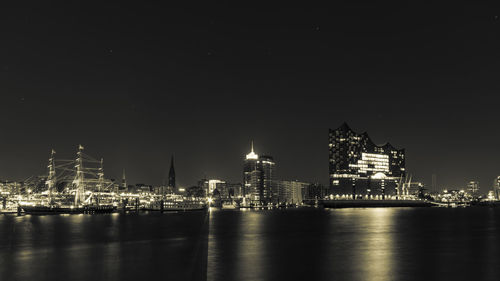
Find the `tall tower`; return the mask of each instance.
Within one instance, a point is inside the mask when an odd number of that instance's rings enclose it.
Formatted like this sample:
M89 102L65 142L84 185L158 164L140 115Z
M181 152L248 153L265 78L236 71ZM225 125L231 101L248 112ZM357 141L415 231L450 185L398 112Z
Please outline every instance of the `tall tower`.
M175 176L174 159L174 158L172 154L170 168L169 172L168 183L168 187L171 188L174 193L177 193Z
M277 193L278 195L277 187L275 184L275 163L273 157L265 155L261 155L259 158L259 164L258 166L261 170L261 182L260 180L261 185L260 190L261 188L262 199L266 202L270 202L274 200L277 201Z
M259 204L264 205L271 202L273 198L273 195L277 194L277 189L275 185L274 175L275 163L271 156L260 156L255 153L252 142L250 153L246 155L244 163L243 180L244 184L243 189L244 193L243 196Z
M261 199L260 187L261 179L261 169L259 169L259 157L254 151L253 144L252 140L251 149L251 153L247 154L244 161L243 174L243 196L253 201L260 201Z

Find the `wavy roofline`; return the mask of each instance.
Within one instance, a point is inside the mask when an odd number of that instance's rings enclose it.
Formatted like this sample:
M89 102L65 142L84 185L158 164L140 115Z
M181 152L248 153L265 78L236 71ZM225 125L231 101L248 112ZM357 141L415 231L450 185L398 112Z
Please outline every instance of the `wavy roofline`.
M343 122L338 128L333 130L331 129L328 130L333 131L345 130L350 131L356 135L357 136L362 137L360 136L365 136L375 147L382 148L390 148L394 150L400 151L404 151L406 149L402 148L398 148L393 145L389 142L385 142L384 144L380 145L375 144L371 138L366 131L362 133L361 134L351 129L347 122Z

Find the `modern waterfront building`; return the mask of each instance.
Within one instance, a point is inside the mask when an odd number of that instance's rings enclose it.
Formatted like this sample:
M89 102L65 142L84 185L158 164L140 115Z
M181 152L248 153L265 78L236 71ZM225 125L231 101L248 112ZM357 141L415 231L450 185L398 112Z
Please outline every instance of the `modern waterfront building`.
M397 194L397 185L405 176L405 150L396 148L389 143L382 145L375 145L366 132L361 134L356 133L344 122L340 127L334 130L329 129L329 181L331 194L351 198L356 198L360 197L369 198L380 195L383 199L387 195L393 195Z
M262 172L261 175L261 181L263 197L266 202L271 202L276 201L277 193L277 189L275 183L275 163L273 157L267 155L263 155L259 157L259 165Z
M272 157L266 155L260 156L254 152L253 143L252 141L250 153L246 155L244 162L243 173L243 196L253 202L259 204L266 204L272 201L276 194L276 190L274 178L275 174L275 167L276 165Z

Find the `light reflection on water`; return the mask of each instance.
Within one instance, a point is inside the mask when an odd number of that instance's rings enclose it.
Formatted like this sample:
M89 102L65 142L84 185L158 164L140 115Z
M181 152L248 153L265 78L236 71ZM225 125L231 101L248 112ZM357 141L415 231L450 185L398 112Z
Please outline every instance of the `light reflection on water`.
M347 268L352 267L351 272L353 275L353 280L391 280L395 265L394 254L395 250L394 223L394 214L399 210L387 208L375 208L373 209L351 209L331 210L335 216L341 217L347 223L351 224L352 231L349 236L344 238L344 242L350 244L349 249L346 249L345 253L355 253L350 263L345 265ZM332 223L331 227L337 228L340 226ZM350 254L343 257L352 257L354 254Z
M242 280L258 280L262 278L262 269L266 267L265 260L265 249L263 245L264 241L262 225L263 225L263 213L250 211L245 212L231 211L224 213L233 217L229 219L233 222L231 226L223 227L219 226L218 215L220 212L215 211L211 213L208 247L207 280L220 280L224 278L234 278L235 275ZM231 266L226 266L227 263L231 263ZM237 237L236 241L233 237Z
M216 211L212 213L208 257L208 280L497 280L500 273L500 251L499 247L500 231L500 210L483 208L457 209L427 208L368 208L370 209L301 210L236 212L232 211Z
M129 214L66 216L0 216L0 280L151 280L411 280L497 280L500 273L500 209L477 208L459 209L423 208L382 208L378 209L296 209L261 211L211 211L209 221L204 213L153 214L145 215Z
M160 277L166 280L192 280L193 273L200 266L195 266L196 255L197 250L195 246L204 238L199 235L206 235L200 230L203 223L204 214L175 213L143 215L131 214L56 216L0 216L0 280L14 281L19 280L35 280L39 281L50 280L147 280Z

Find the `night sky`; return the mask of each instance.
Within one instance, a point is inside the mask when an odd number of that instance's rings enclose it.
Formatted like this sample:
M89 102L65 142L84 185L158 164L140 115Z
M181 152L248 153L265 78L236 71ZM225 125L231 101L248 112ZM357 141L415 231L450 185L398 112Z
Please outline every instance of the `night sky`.
M145 4L139 0L134 5L102 4L95 6L73 2L65 5L31 4L23 2L21 7L2 7L0 18L0 179L21 180L35 174L44 174L51 148L56 149L58 158L74 158L79 143L84 145L88 154L104 158L106 177L120 178L122 169L126 169L129 183L161 184L167 177L171 154L175 155L177 182L183 186L193 185L203 176L241 183L243 159L254 139L256 153L272 155L277 161L277 178L328 183L328 128L336 128L345 121L356 131L369 133L375 143L391 142L394 146L407 148L407 168L414 178L430 185L432 173L436 173L440 187L461 188L470 180L479 180L483 190L490 189L494 177L500 174L500 112L500 18L495 15L472 16L453 12L436 15L426 15L409 8L393 8L389 14L381 7L364 6L311 9L227 9L219 8L181 9Z

